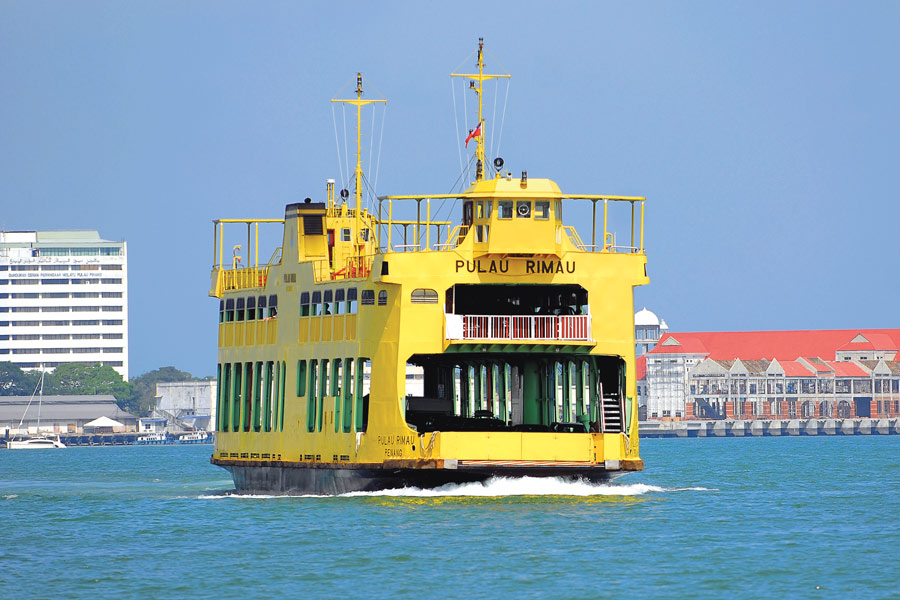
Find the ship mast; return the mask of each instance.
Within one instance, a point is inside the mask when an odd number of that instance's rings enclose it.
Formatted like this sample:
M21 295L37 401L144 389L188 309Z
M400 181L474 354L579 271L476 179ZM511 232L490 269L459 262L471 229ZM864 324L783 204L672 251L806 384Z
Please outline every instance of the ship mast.
M478 118L476 128L472 131L478 134L473 136L476 143L476 182L483 181L485 160L484 151L484 139L485 129L483 117L483 85L485 81L497 78L510 78L510 74L484 74L483 44L483 38L479 38L477 56L478 74L464 74L451 73L451 77L469 78L469 88L476 93L478 100Z
M362 75L358 71L357 76L356 99L332 99L331 103L342 103L356 106L356 157L355 180L355 243L359 260L363 259L365 240L363 239L360 225L362 180L363 174L362 166L361 127L361 115L362 107L369 104L386 103L385 99L375 99L367 100L363 99Z

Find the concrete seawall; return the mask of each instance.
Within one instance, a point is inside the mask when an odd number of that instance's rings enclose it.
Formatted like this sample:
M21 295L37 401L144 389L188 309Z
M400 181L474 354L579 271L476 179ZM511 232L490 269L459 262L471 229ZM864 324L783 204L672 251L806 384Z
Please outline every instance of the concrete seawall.
M859 418L833 419L808 419L760 420L709 420L677 421L644 421L639 424L640 437L647 438L692 437L743 437L788 436L843 435L900 435L900 418L881 419Z

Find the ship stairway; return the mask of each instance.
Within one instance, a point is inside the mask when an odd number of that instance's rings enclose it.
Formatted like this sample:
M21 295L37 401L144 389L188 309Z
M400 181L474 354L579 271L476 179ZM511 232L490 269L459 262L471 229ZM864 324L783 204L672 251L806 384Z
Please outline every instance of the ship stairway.
M623 432L623 417L622 404L617 396L603 397L602 408L602 421L604 433L619 433Z

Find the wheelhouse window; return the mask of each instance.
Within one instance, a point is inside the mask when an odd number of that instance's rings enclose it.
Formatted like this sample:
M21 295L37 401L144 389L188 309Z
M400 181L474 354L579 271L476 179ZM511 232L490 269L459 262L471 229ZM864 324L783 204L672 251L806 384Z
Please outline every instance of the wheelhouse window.
M518 218L530 218L531 214L531 202L526 200L521 200L516 202L516 213Z
M550 201L535 201L534 211L535 219L538 220L548 220L550 217Z
M501 219L513 219L513 201L498 201L498 217Z

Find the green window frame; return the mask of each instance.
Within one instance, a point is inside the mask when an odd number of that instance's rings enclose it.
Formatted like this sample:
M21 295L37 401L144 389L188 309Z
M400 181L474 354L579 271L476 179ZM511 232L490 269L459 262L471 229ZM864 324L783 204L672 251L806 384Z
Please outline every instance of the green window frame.
M317 386L318 366L316 358L309 361L309 372L307 400L307 428L309 432L314 432L317 418Z
M353 373L354 359L349 357L344 360L343 375L343 421L342 428L345 433L351 432L353 425L353 403L354 378Z
M223 371L222 364L217 364L217 389L216 422L216 431L222 432L222 421L224 413L223 406L223 397L224 393L223 380Z
M324 398L327 394L328 386L328 369L329 363L328 359L322 359L320 365L320 377L318 393L318 406L319 406L317 422L317 432L323 432L324 410Z
M356 410L356 432L365 432L367 428L368 413L366 405L366 400L364 399L363 388L364 374L367 366L371 370L371 360L362 356L357 362L355 390Z
M223 387L223 400L222 431L225 432L229 431L229 420L231 404L231 369L232 365L229 363L224 364Z
M342 360L339 358L331 360L332 367L331 380L331 394L334 399L334 432L337 433L341 432L342 422L341 416L342 412L343 399L341 394Z
M280 375L281 382L279 398L278 422L278 426L277 428L279 432L283 431L284 421L285 387L286 389L286 362L282 362L281 365L281 377Z
M263 373L263 363L258 361L255 368L254 387L253 410L252 419L253 427L253 431L257 432L261 431L261 416Z
M241 427L241 415L240 413L243 402L242 393L243 363L235 363L233 367L233 380L232 403L231 421L232 425L232 431L240 431Z
M306 389L307 365L305 360L297 360L297 376L296 393L297 397L303 397L306 393Z
M250 431L252 404L252 399L251 394L253 387L253 362L247 362L244 367L243 406L242 431L246 432Z

